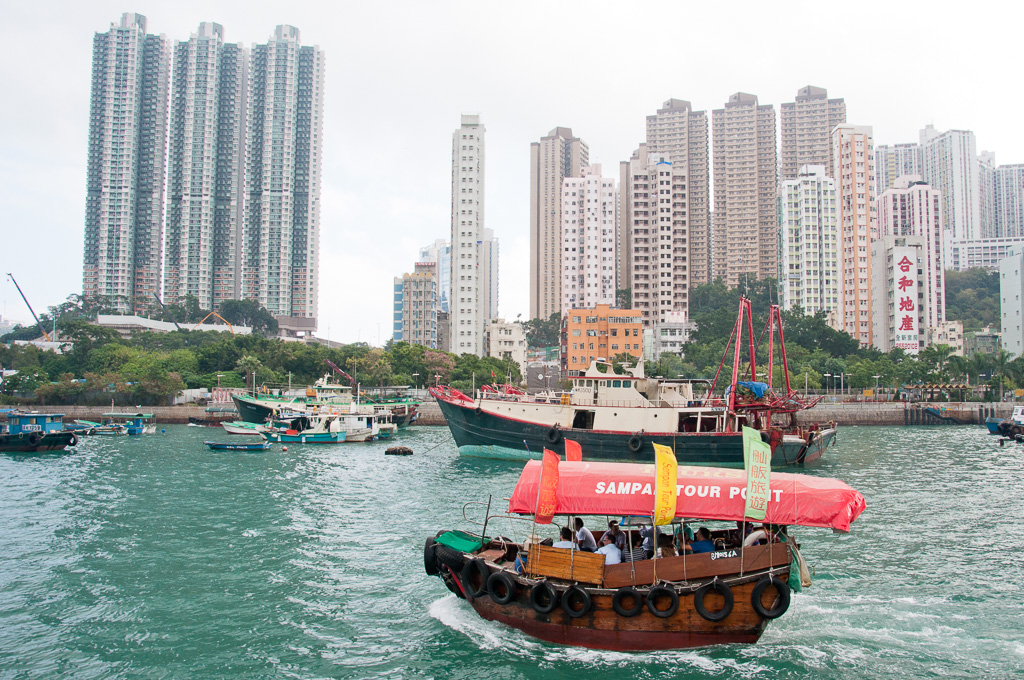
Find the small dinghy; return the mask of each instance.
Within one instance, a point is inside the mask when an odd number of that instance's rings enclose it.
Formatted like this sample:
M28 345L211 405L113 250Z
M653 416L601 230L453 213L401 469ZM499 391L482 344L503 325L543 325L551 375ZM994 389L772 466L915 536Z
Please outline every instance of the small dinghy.
M271 449L271 443L267 441L247 443L221 443L209 441L204 441L204 444L212 450L226 450L249 451L262 451Z

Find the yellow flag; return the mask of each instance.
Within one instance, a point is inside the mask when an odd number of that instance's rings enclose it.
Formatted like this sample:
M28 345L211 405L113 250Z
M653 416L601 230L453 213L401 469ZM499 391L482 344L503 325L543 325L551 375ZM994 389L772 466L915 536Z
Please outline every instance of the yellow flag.
M660 444L654 444L656 459L656 474L654 520L654 525L665 525L670 524L676 513L677 490L677 460L671 448Z

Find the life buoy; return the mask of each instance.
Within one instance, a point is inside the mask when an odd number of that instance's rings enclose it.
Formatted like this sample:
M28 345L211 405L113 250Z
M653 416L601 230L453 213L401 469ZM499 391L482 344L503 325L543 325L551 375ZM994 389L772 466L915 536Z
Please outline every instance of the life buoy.
M632 435L627 442L627 445L630 451L634 453L637 453L643 448L644 442L642 437L638 435Z
M28 441L31 446L36 446L40 441L42 437L38 432L33 432L28 436Z
M665 586L655 586L648 591L646 604L649 611L658 618L668 618L672 616L677 612L679 605L679 598L674 588L670 588ZM671 602L670 606L666 610L659 609L656 605L656 598L668 596Z
M561 603L563 611L572 618L579 618L585 615L590 611L592 604L592 600L590 596L584 589L577 585L573 585L565 591L561 598ZM579 609L576 608L576 603L579 603Z
M768 619L776 619L787 611L791 601L790 589L787 583L774 576L764 576L754 587L751 597L754 610L762 617ZM762 601L762 595L769 586L774 586L778 593L778 601L773 608L766 608Z
M435 542L433 538L427 537L424 549L424 566L426 574L430 576L438 575L439 571L436 564L435 553Z
M747 535L743 542L743 547L749 547L757 545L759 541L768 539L767 533L762 529L758 529Z
M634 588L630 586L626 586L618 589L613 596L612 603L613 610L622 617L633 617L640 613L643 607L643 599L639 592ZM627 609L621 602L628 598L633 598L633 606Z
M694 595L694 606L700 616L708 621L715 622L721 621L728 617L732 610L734 602L734 598L731 589L725 583L716 580L708 583L698 589ZM716 612L709 611L704 604L704 598L708 592L713 590L718 593L724 598L725 602L723 608Z
M529 600L532 608L539 614L548 614L552 612L558 604L558 591L546 581L537 582L530 590L529 595Z
M547 432L545 436L548 443L552 444L556 444L560 441L562 436L560 430L557 426L552 426Z
M487 591L491 598L496 604L505 605L513 601L516 597L516 583L510 575L502 571L495 571L487 580Z
M461 578L462 584L468 595L473 598L480 597L487 589L487 583L490 573L490 571L483 559L476 558L466 562L461 571ZM478 576L480 580L480 584L478 588L473 583L474 576Z

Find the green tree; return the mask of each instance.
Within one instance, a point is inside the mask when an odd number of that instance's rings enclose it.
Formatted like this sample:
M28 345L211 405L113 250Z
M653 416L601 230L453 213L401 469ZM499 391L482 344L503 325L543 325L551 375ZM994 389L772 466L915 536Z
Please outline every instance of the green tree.
M547 320L536 318L522 323L528 346L532 348L540 348L557 346L560 342L561 320L561 314L557 312L551 314Z
M247 389L251 391L255 389L255 377L256 371L262 367L262 362L256 356L252 355L246 354L237 361L236 367L245 377Z
M251 327L255 333L259 333L266 336L276 335L278 328L278 320L257 301L250 299L241 300L223 300L219 306L219 314L230 323Z

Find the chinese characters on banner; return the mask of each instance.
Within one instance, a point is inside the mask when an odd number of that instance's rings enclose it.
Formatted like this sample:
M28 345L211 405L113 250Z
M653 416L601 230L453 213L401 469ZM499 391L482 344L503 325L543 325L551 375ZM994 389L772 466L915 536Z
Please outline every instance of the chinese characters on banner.
M552 522L556 505L556 494L559 476L558 467L560 458L558 454L546 449L544 451L535 517L535 521L539 524L548 524Z
M656 471L654 520L654 525L665 525L670 524L676 513L677 490L677 460L671 448L660 444L654 444L656 456Z
M744 426L742 429L744 454L744 465L747 476L747 484L744 511L744 517L764 521L766 514L767 506L770 494L771 450L767 443L763 442L758 430Z
M894 347L903 349L909 354L919 354L918 312L918 283L916 259L918 254L915 248L899 247L893 249L894 270L893 275L894 286L893 293L895 322Z

